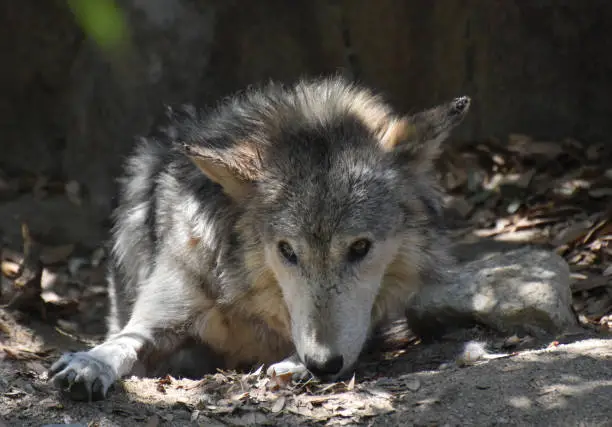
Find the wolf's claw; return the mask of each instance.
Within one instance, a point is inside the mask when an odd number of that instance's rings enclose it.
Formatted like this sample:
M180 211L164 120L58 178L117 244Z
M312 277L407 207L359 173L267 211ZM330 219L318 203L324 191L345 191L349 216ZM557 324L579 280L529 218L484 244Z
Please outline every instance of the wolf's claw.
M48 373L51 381L69 395L73 400L84 401L88 401L103 400L106 396L107 392L116 380L116 376L110 366L94 358L86 352L78 352L74 353L66 353L56 362L51 366Z
M273 372L278 376L288 374L292 374L292 378L298 380L302 380L306 378L309 374L309 372L306 368L304 364L295 357L293 356L274 364L270 365L267 370L267 375L272 376Z

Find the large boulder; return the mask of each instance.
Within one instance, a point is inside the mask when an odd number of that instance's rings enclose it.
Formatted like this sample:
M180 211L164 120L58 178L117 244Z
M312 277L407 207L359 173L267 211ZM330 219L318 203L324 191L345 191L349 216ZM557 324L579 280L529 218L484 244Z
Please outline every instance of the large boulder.
M539 336L564 332L577 324L576 319L571 308L570 273L566 260L551 251L526 247L506 252L495 252L472 261L459 265L452 281L446 284L424 287L407 313L411 329L426 337L434 336L454 326L483 325L502 333L530 334L534 336Z

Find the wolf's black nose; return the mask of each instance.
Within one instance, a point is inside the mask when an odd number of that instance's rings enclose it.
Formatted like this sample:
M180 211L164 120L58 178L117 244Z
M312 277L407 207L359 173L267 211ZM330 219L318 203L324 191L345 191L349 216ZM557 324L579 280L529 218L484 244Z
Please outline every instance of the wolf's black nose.
M456 98L453 100L452 113L457 114L459 114L463 112L469 106L471 99L467 96L463 96Z
M343 355L335 355L337 356L330 355L330 356L320 360L317 360L306 355L304 361L307 368L311 373L317 377L324 377L330 375L334 375L340 372L343 366Z

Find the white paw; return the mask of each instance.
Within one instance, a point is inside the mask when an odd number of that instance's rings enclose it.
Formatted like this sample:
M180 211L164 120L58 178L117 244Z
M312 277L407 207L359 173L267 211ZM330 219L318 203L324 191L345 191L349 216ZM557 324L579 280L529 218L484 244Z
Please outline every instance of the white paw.
M67 392L73 400L84 400L88 401L104 399L108 390L117 378L111 366L94 358L87 352L77 352L75 353L65 353L58 361L53 364L49 370L49 378L56 386Z
M303 380L310 374L303 363L302 363L294 357L291 357L284 360L274 364L270 365L267 370L267 376L272 376L273 372L277 376L281 375L292 374L292 378L298 380Z

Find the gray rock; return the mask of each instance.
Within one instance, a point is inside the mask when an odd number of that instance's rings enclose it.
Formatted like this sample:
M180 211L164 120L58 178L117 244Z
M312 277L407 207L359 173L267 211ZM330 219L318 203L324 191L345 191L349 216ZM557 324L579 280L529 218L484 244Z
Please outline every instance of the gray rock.
M578 324L570 306L571 302L570 277L569 267L563 258L550 251L530 248L524 248L507 252L495 252L477 259L460 265L452 283L426 287L415 299L407 314L411 329L426 338L440 333L453 327L483 325L503 333L526 333L536 336L564 331Z

